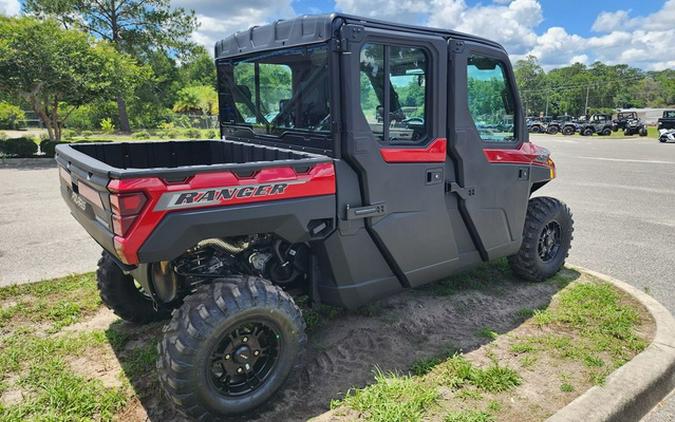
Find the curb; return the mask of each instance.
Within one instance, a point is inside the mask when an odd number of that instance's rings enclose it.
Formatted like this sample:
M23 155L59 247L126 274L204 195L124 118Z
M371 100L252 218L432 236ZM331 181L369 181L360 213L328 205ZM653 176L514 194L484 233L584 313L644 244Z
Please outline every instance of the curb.
M37 158L0 158L0 168L33 168L37 167L42 168L56 167L56 162L54 158L48 157L41 157Z
M652 343L641 353L609 375L604 386L594 386L549 418L546 422L563 422L576 421L593 422L608 421L617 422L638 421L675 388L675 320L669 311L649 295L626 283L608 276L579 266L569 265L568 267L585 272L613 285L632 296L645 307L655 320L656 330Z

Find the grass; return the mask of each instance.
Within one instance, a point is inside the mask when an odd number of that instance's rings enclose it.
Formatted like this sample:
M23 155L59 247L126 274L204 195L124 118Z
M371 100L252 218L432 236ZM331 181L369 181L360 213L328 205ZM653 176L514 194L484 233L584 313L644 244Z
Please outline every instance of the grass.
M7 302L0 312L0 334L11 326L27 322L44 325L47 333L54 333L67 326L75 323L92 314L100 307L101 303L96 287L94 273L90 273L77 276L69 276L46 282L10 286L0 290L0 303Z
M375 384L362 389L353 390L349 391L343 400L333 402L331 407L344 405L367 414L367 420L374 422L399 422L420 420L423 414L428 407L437 401L439 394L436 388L430 386L411 376L404 376L391 373L386 374L377 369L375 375Z
M43 282L7 287L0 289L0 372L0 394L6 391L19 389L24 399L14 404L0 404L0 420L7 421L40 420L111 420L116 413L128 400L129 392L122 387L106 387L98 379L87 379L73 371L69 365L71 359L87 355L109 343L106 334L103 330L76 332L64 332L63 328L83 320L97 311L101 304L97 292L93 273L76 276L70 276Z

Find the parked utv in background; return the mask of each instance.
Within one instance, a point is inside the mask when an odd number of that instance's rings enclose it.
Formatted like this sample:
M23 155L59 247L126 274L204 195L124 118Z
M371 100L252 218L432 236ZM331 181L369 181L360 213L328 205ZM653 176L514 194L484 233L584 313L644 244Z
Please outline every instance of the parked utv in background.
M628 122L632 120L640 120L636 112L618 112L616 117L613 121L614 127L614 131L625 130Z
M573 120L573 116L564 115L553 119L547 124L546 131L547 134L554 135L558 133L558 132L562 132L565 126L572 127ZM573 134L574 132L569 133L569 130L567 136Z
M532 119L528 121L527 127L529 132L534 133L546 133L548 123L551 121L551 117L547 116L543 117L537 117Z
M623 130L624 136L631 136L636 135L643 136L647 136L648 133L646 124L638 116L637 112L619 112L616 119L613 120L614 127L614 131Z
M541 281L555 274L565 261L572 240L573 222L569 208L558 199L531 196L555 177L555 166L547 150L530 144L508 54L495 42L455 32L403 25L339 14L284 20L233 34L215 45L222 140L57 145L56 150L63 198L76 219L104 249L96 274L103 302L126 321L141 323L170 318L160 342L157 366L161 387L183 415L199 420L213 420L261 409L281 387L290 374L295 374L307 339L302 314L293 297L306 296L314 306L322 303L355 308L394 293L436 281L480 263L507 256L513 272L524 280ZM400 101L403 91L420 93L406 97L405 108Z
M675 129L675 110L667 110L663 112L663 116L658 119L657 130L666 129Z
M594 114L587 120L579 124L579 132L584 136L590 136L594 134L605 136L607 136L611 134L613 130L612 116L608 114Z

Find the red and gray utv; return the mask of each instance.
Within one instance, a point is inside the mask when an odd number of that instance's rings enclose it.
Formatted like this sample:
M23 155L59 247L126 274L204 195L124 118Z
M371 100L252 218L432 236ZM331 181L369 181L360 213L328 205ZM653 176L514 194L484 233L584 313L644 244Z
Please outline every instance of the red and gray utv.
M541 281L555 274L564 263L572 239L573 223L568 207L556 199L531 195L555 177L555 166L546 149L530 144L511 65L504 49L498 43L452 31L414 27L337 14L280 21L237 33L216 44L221 140L141 142L61 145L56 147L63 196L75 218L104 249L97 272L102 301L124 319L138 324L171 317L159 346L158 372L163 389L181 412L200 421L251 412L267 403L295 368L307 339L302 315L293 298L305 294L314 302L355 308L400 291L433 282L483 262L507 256L515 274L527 281Z

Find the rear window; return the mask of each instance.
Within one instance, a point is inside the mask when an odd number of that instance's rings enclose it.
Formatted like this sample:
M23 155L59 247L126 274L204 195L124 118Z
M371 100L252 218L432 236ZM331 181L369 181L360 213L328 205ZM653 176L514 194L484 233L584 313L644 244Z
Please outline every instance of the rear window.
M326 149L330 149L331 120L330 97L330 74L328 64L328 48L324 45L277 50L234 59L218 61L219 101L222 125L238 136Z

